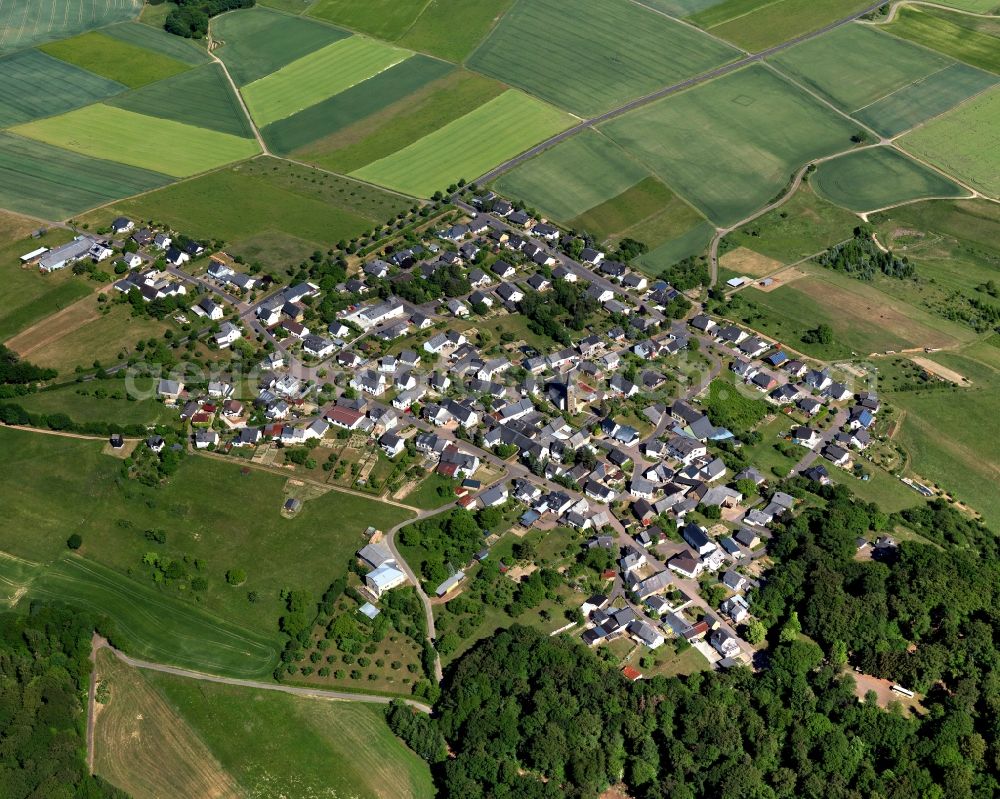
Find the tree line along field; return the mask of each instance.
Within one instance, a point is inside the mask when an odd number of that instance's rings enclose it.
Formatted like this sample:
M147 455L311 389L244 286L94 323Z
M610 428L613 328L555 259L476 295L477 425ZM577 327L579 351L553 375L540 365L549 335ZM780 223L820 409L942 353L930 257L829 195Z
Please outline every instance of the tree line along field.
M285 609L278 592L284 588L309 591L316 601L340 574L363 542L362 533L370 524L385 530L408 517L405 511L366 498L331 491L307 503L294 519L281 518L284 478L256 470L243 474L239 466L191 455L165 485L152 489L120 476L121 459L102 454L102 443L0 428L0 444L10 455L0 469L0 494L10 522L7 534L0 534L0 550L40 565L38 576L27 586L32 596L70 599L116 618L133 654L147 659L238 676L264 676L273 670L279 617ZM142 557L151 550L177 561L185 556L203 561L203 567L187 566L206 580L207 587L197 590L155 581ZM81 534L84 544L75 556L66 554L66 539L72 531ZM244 569L248 578L236 588L223 579L228 569ZM163 530L165 543L148 540L145 530ZM257 602L248 601L248 591L257 591Z
M821 163L811 181L819 194L832 202L856 212L866 212L918 199L966 196L966 191L937 172L907 157L891 147L880 146L855 151Z
M0 8L0 55L114 23L131 19L138 15L142 5L138 0L6 0Z
M410 799L430 799L434 793L428 766L390 732L380 706L302 697L252 688L221 685L130 668L104 650L97 659L97 679L107 687L107 703L101 706L95 731L95 771L137 799L155 799L162 796L262 797L266 796L311 797L322 795Z
M276 249L293 248L299 261L316 250L329 248L342 239L350 239L378 224L384 223L413 204L404 198L354 180L271 158L262 157L120 202L81 220L98 226L117 214L162 221L195 237L222 239L233 252L241 253L244 241L274 234ZM240 204L232 203L231 197L241 197Z
M1000 89L994 89L977 97L903 136L898 142L903 149L929 162L962 180L988 196L995 197L1000 196Z
M416 196L426 197L461 178L471 180L503 161L572 125L572 117L530 96L515 90L509 90L463 116L441 127L395 153L352 172L352 176Z
M209 63L213 60L205 48L190 40L167 33L160 24L156 27L135 20L115 24L102 28L99 33L168 57L195 66Z
M519 0L468 60L471 67L531 93L581 116L593 116L630 100L735 59L740 54L736 50L685 25L626 0L589 0L571 4L556 0ZM630 31L629 36L623 37L621 31Z

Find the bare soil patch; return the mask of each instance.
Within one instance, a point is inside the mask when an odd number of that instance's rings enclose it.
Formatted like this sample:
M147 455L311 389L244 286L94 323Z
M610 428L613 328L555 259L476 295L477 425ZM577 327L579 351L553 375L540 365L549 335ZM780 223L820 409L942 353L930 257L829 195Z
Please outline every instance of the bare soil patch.
M748 248L741 246L725 254L719 259L722 266L739 274L755 277L768 275L782 268L783 263L775 259L770 258Z
M763 292L771 292L782 286L799 279L808 276L808 273L796 267L792 267L784 270L777 274L770 276L771 282L768 286L763 286L758 283L753 284L755 288Z
M145 680L140 673L117 660L110 652L104 650L98 654L97 669L98 679L107 683L110 696L97 718L95 732L95 772L126 791L136 799L157 799L161 797L199 797L203 799L241 799L245 794L189 726Z
M911 360L929 373L939 376L962 387L971 386L972 382L959 373L932 360L921 356L911 356Z

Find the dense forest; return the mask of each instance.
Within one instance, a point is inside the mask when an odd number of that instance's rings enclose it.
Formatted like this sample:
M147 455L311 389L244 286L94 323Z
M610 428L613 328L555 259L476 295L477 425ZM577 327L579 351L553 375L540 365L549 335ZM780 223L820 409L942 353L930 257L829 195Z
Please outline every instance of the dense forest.
M891 252L880 249L873 238L874 228L869 225L855 227L853 239L830 248L816 259L820 265L849 274L859 279L869 281L878 273L891 277L902 278L912 277L916 271L906 257L899 258Z
M444 797L467 799L595 797L610 785L623 783L635 799L842 797L846 799L936 799L992 797L1000 793L1000 684L996 643L1000 638L1000 565L994 533L941 500L893 515L858 500L844 487L822 487L797 477L783 487L803 500L804 511L775 529L771 546L776 564L752 599L754 612L768 629L767 667L756 674L745 668L668 679L656 677L631 683L574 638L552 638L516 625L475 646L449 669L433 719L411 719L403 706L390 712L393 729L431 762ZM908 717L897 703L880 710L874 694L858 703L851 667L909 686L923 694L923 713ZM858 556L858 538L891 534L903 539L874 557ZM442 756L439 731L453 757Z
M126 794L89 775L85 760L85 718L84 703L90 672L90 640L95 627L95 620L87 614L61 609L33 605L28 614L0 614L0 796L7 799L127 799Z

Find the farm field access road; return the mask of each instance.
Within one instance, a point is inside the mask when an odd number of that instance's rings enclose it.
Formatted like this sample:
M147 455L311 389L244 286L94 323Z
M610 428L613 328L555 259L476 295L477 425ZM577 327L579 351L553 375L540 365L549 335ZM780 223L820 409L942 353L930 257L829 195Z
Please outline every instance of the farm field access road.
M817 30L805 33L756 53L752 53L727 64L660 89L592 118L581 120L578 124L559 133L496 167L473 181L478 184L484 184L494 180L501 175L538 154L582 131L638 108L701 83L730 73L757 62L800 43L815 38L856 20L880 8L885 3L876 2L845 17L830 23Z

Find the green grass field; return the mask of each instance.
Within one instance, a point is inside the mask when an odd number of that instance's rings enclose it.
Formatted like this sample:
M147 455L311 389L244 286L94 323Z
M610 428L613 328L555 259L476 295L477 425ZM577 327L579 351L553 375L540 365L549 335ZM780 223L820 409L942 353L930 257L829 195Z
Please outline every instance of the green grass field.
M642 0L645 6L679 18L689 17L697 13L717 5L725 0Z
M131 424L177 424L177 412L152 398L137 400L127 400L128 390L125 379L117 378L80 384L72 384L51 390L39 392L18 398L17 403L32 413L64 413L77 423L98 422L111 422L124 425ZM152 383L151 379L137 381L140 390L148 390Z
M961 63L955 63L917 82L904 87L853 113L855 117L883 136L892 137L944 113L965 100L988 89L999 81L996 76Z
M65 541L70 532L78 532L84 541L80 554L110 575L133 577L135 590L194 613L205 613L250 630L269 641L277 635L277 619L283 611L279 590L288 587L309 590L317 600L336 577L345 573L349 559L364 542L362 533L370 524L385 530L408 517L407 512L372 499L331 491L308 502L293 520L280 517L285 477L256 470L243 474L239 462L228 463L192 455L166 485L151 489L120 477L120 459L101 453L104 442L79 440L0 428L0 443L9 454L0 468L0 495L9 511L6 532L0 532L0 550L44 564L58 559L66 550ZM154 549L179 559L182 555L203 559L207 589L197 592L155 583L141 562L143 554ZM249 577L241 587L226 584L224 574L230 568L243 568ZM164 546L146 540L144 530L163 529L168 537ZM257 603L247 601L248 590L260 593ZM149 612L142 602L136 602L136 613Z
M726 0L691 16L690 20L713 34L729 41L750 52L758 52L807 32L813 31L867 5L866 0Z
M994 89L905 135L899 142L905 150L930 162L988 195L994 197L1000 196L1000 90Z
M814 255L851 237L853 228L858 224L857 216L818 197L807 182L786 203L727 235L726 241L734 246L742 246L787 265Z
M894 393L889 400L906 412L896 439L910 455L909 467L918 476L938 483L958 499L982 513L987 524L995 529L1000 527L1000 501L996 489L1000 466L994 439L983 433L995 426L997 392L1000 388L1000 350L987 343L979 343L957 353L934 353L930 358L968 377L974 383L970 388L952 391L944 390Z
M60 115L20 125L13 129L17 134L92 157L105 159L145 169L151 169L176 177L184 177L218 167L230 162L250 157L260 152L256 141L170 120L153 117L102 104L96 104Z
M793 172L812 159L850 147L850 138L856 128L765 67L752 66L675 96L666 98L606 123L600 129L651 169L669 186L693 203L711 220L720 225L731 225L753 212L781 191Z
M421 14L398 42L401 45L458 63L463 62L508 10L514 0L429 0Z
M650 276L657 277L671 266L686 258L704 253L715 234L715 227L709 222L696 217L687 229L680 231L674 236L635 260L634 266Z
M995 0L942 0L941 5L950 6L954 8L984 14L994 14L1000 11L1000 4Z
M308 7L308 15L388 41L395 41L406 32L422 12L428 0L366 0L360 3L355 0L319 0Z
M0 133L0 207L45 219L61 220L119 197L127 196L170 183L168 175L95 158L27 139Z
M406 103L409 96L431 83L451 73L454 67L442 61L417 54L325 100L266 127L262 132L271 150L285 154L309 145L381 111L394 103L401 102Z
M188 124L244 138L253 138L251 125L225 77L221 65L208 64L109 100L107 104L138 113Z
M734 50L682 24L626 0L587 0L570 4L561 0L519 0L469 59L470 66L582 116L592 116L664 86L710 69L737 57Z
M137 0L6 0L0 8L0 54L30 47L40 43L64 38L89 30L136 17L143 5Z
M37 118L65 112L117 94L125 89L123 85L71 65L35 50L28 50L0 59L0 73L4 78L0 85L0 128L26 122Z
M844 26L782 52L770 59L775 66L818 93L847 113L851 113L949 66L953 60L903 40L888 35L870 26L856 23ZM851 53L851 58L844 58L844 53Z
M102 29L100 33L195 66L211 62L211 58L205 48L190 40L167 33L161 26L155 27L135 21L113 24ZM164 2L160 5L169 8L169 3Z
M121 202L88 220L93 224L104 224L117 213L137 218L161 220L196 237L224 239L238 253L240 242L270 233L281 234L272 246L278 248L298 243L296 263L317 249L331 246L342 238L352 238L377 223L381 224L411 205L398 197L349 179L268 158L261 158L168 187L132 200ZM239 204L231 202L233 196L242 198Z
M113 618L116 633L115 642L131 655L142 659L242 678L267 678L275 665L280 646L277 634L267 635L242 628L191 604L167 597L150 585L140 583L89 559L65 554L50 563L38 565L27 587L27 599L71 604ZM4 575L9 560L0 556L0 575ZM14 579L23 578L19 570ZM6 589L13 580L8 576Z
M13 335L41 319L87 295L93 288L85 279L72 275L70 270L45 276L36 269L20 267L19 256L40 246L54 247L71 239L73 235L69 231L57 228L52 230L39 240L29 236L38 226L34 220L0 211L0 277L5 288L7 301L0 310L0 342L4 342Z
M359 178L417 196L427 196L461 178L474 179L494 166L564 129L573 122L570 116L529 96L515 90L509 90L462 117L449 123L401 150L351 173Z
M612 199L647 177L648 171L635 161L615 143L594 130L585 130L509 171L497 180L496 187L504 195L520 199L549 216L563 222L568 222L592 208Z
M330 170L347 173L387 156L413 143L493 99L506 90L502 83L465 70L457 70L449 75L337 132L316 141L295 154Z
M886 224L904 231L915 229L935 236L943 236L955 241L956 245L966 246L972 245L971 253L984 249L1000 256L1000 205L984 200L944 200L923 202L901 207L872 217L877 224ZM905 244L922 245L927 241L921 237ZM981 259L983 266L989 264L990 259ZM898 235L904 238L909 238L905 232Z
M819 194L832 202L855 212L865 212L912 200L934 197L965 197L966 192L942 175L888 147L868 148L841 156L820 165L812 179L813 186Z
M43 45L40 49L52 56L132 88L136 88L185 71L192 65L168 56L92 30L74 37Z
M974 66L996 73L1000 73L1000 36L990 34L960 23L962 16L910 7L902 7L893 22L885 26L891 33L934 49Z
M431 799L435 794L428 765L390 732L380 707L358 703L325 701L260 690L206 683L162 674L148 673L144 676L167 700L250 797L358 797L362 799Z
M212 35L215 40L222 43L215 52L226 64L235 82L241 86L268 75L298 59L333 42L347 37L349 33L321 23L260 7L255 7L221 15L212 22Z
M699 214L655 177L648 177L615 197L590 209L571 221L573 228L587 231L609 245L626 236L643 242L652 249L679 237L704 220Z
M315 105L384 71L408 58L409 52L371 39L355 36L338 41L288 64L277 71L242 87L241 91L249 109L258 125L265 126Z
M756 303L764 316L753 321L753 327L809 355L825 359L847 358L854 354L864 356L872 353L918 347L953 347L975 337L971 330L961 328L909 303L890 296L881 287L890 286L893 279L885 278L868 283L810 264L799 267L805 275L767 292L752 287L741 292L744 297ZM828 347L801 343L801 335L821 323L829 324L834 332L834 344Z

